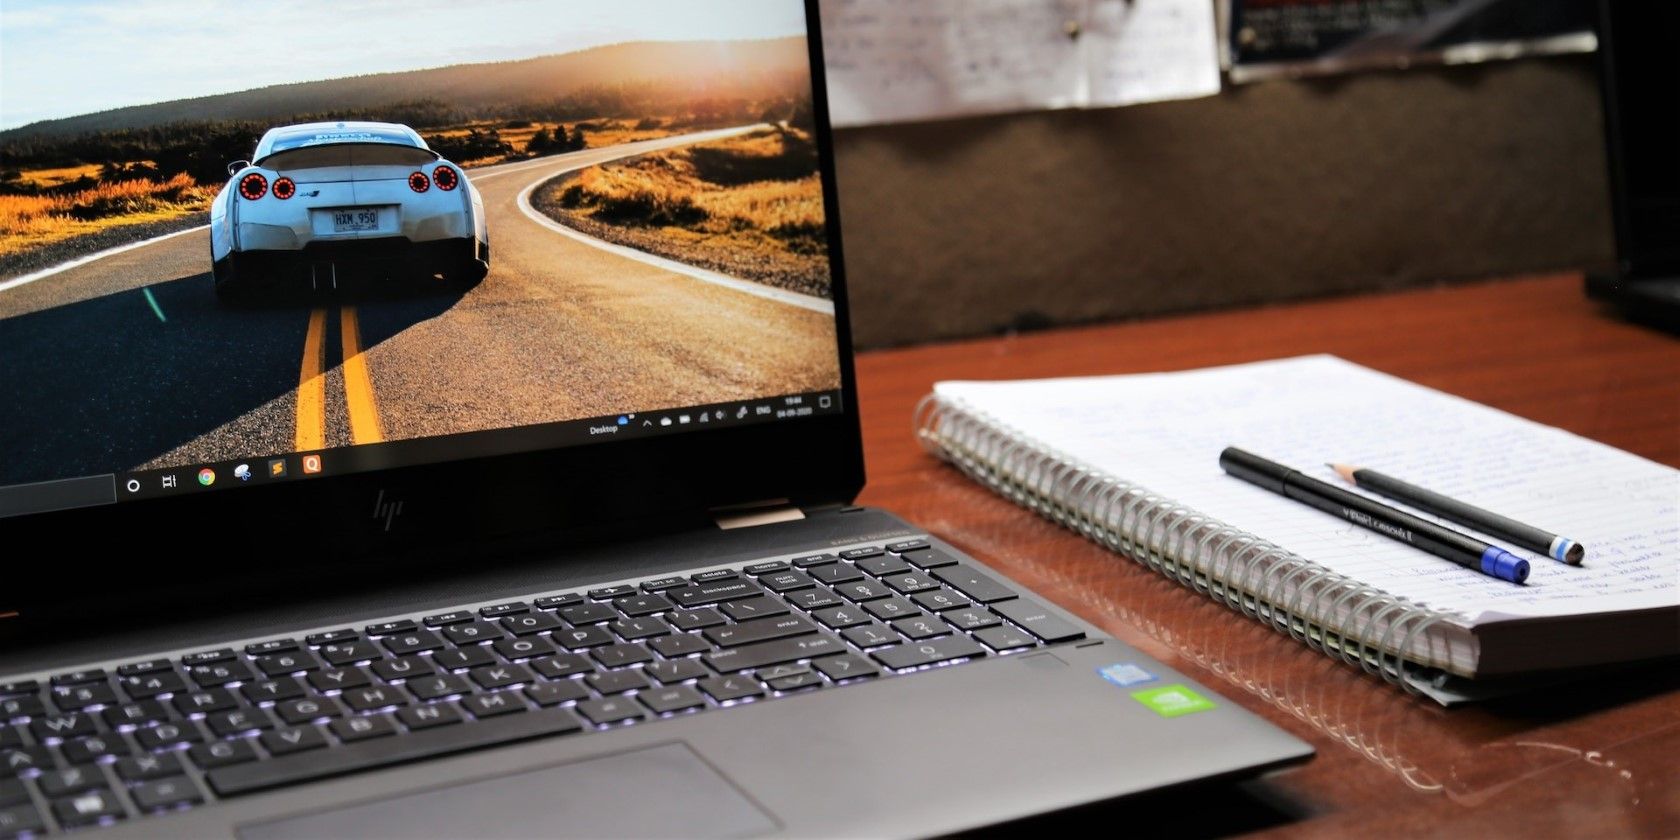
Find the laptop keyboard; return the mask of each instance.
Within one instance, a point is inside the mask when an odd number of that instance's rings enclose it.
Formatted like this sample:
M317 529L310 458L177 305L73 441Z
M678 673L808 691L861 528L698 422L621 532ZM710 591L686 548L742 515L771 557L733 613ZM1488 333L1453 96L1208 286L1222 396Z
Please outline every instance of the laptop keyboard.
M0 838L99 826L194 807L225 798L538 737L571 735L871 680L1083 638L1082 631L983 571L917 540L484 606L225 648L52 676L47 682L0 683Z

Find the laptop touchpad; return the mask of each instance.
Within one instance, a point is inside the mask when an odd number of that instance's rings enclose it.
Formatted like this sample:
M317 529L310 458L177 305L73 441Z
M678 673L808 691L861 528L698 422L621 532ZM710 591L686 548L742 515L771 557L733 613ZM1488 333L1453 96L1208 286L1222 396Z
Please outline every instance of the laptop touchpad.
M566 837L742 837L775 830L776 823L685 744L673 743L393 797L368 803L240 827L239 835L246 840L336 837L380 838L453 837L496 838Z

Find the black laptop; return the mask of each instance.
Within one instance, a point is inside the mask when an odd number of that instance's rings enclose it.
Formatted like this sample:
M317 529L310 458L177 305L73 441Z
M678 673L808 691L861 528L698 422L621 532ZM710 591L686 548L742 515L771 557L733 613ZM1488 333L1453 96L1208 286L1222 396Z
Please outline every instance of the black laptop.
M138 3L110 16L47 7L7 23L8 72L0 152L36 196L63 201L95 237L46 241L0 277L0 635L0 837L79 831L176 837L905 836L942 834L1195 781L1251 775L1306 760L1311 748L1194 681L1112 638L931 534L886 512L853 506L864 472L815 2L612 3L370 6L351 19L310 4L277 11L238 4L188 20Z

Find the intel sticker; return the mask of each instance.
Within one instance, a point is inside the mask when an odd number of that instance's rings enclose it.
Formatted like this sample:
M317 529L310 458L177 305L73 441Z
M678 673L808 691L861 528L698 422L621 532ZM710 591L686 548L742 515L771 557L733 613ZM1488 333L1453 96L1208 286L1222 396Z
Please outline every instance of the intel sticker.
M1125 687L1153 681L1158 678L1133 663L1118 663L1098 669L1098 673L1106 680L1118 686Z

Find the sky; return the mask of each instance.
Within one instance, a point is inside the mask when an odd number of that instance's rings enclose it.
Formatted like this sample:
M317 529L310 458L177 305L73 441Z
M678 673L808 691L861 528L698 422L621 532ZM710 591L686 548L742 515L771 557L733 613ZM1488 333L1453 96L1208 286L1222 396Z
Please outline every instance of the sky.
M0 129L121 107L251 89L274 84L550 55L624 41L753 39L805 34L802 0L192 0L3 0L0 4Z

